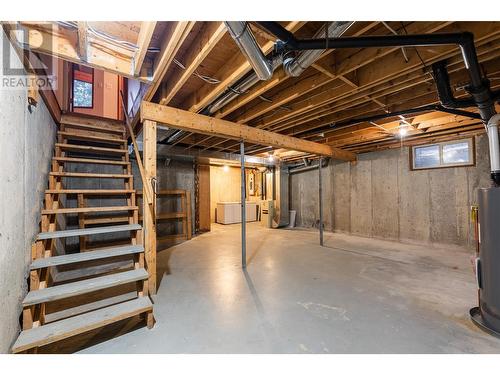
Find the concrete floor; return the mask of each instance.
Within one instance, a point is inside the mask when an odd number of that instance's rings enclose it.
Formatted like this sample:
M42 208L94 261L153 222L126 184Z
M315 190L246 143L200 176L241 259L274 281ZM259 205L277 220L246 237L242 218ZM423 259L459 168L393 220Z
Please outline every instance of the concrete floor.
M248 225L248 267L245 273L240 269L240 225L213 226L213 231L159 253L158 262L163 277L155 301L155 315L157 322L153 329L142 328L86 349L80 353L500 353L500 340L489 336L473 325L468 316L468 309L476 304L476 289L468 252L457 248L432 248L330 233L326 233L325 247L319 247L317 231L265 229L256 223Z

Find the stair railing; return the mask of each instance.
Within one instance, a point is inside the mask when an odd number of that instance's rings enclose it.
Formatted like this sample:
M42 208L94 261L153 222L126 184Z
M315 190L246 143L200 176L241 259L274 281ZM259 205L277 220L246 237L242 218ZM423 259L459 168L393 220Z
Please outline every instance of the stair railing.
M120 89L121 104L124 114L126 122L127 129L132 141L132 143L140 174L142 182L144 194L145 194L144 198L146 198L143 203L147 203L152 213L153 218L155 218L155 194L153 186L154 182L148 183L146 178L141 156L139 150L134 132L131 125L131 120L128 114L125 104L124 96L122 91Z

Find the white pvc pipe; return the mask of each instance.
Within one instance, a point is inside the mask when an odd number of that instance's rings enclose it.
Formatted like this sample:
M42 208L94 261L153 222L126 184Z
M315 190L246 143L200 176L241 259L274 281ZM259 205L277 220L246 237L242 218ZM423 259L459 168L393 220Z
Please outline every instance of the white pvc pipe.
M499 147L500 149L499 143L498 128L500 121L500 114L495 114L497 115L492 116L488 122L487 127L488 136L489 142L489 150L490 158L491 172L500 172L500 152Z

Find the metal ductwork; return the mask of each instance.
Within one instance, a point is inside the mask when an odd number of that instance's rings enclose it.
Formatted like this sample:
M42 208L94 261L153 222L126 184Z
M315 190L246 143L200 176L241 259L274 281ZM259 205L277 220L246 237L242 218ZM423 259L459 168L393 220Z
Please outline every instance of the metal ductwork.
M249 27L247 22L239 21L224 21L225 24L230 34L242 52L245 56L260 80L267 80L271 78L273 74L273 66L272 62L266 58L256 41L250 28Z
M295 57L288 57L285 65L282 54L275 55L271 60L271 64L273 72L283 63L283 67L286 73L290 76L298 76L307 68L318 59L323 51L305 51L299 54ZM248 91L253 86L259 82L262 78L252 72L235 85L230 88L207 107L202 113L207 115L211 115L226 105L238 96ZM324 26L315 36L317 37L333 36L337 37L343 35L354 22L338 21L340 22L331 22L328 26L328 33L325 33ZM258 22L258 24L272 32L274 30L269 30L269 22ZM226 24L232 24L237 22L226 22ZM247 25L247 32L251 32ZM267 65L269 61L267 58L265 64Z
M317 60L325 50L310 50L301 52L294 57L290 56L283 59L283 66L284 70L288 76L299 77L303 72L307 68ZM328 24L328 26L323 27L315 34L313 38L319 38L338 37L343 35L354 22L350 21L336 21Z
M260 81L260 79L253 71L234 86L229 88L226 92L219 97L212 103L201 113L208 115L212 114L216 112L234 99L238 96L248 91L249 89ZM275 56L272 60L272 66L273 72L281 65L282 61L282 56Z

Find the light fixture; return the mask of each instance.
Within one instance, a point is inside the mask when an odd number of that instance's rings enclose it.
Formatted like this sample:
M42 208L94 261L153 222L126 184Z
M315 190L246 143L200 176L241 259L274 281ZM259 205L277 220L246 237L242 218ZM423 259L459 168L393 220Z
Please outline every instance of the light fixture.
M268 159L269 162L273 162L274 161L274 157L273 154L269 154Z
M229 172L229 167L227 164L223 166L223 171L225 172Z
M399 122L398 130L400 138L401 137L405 137L408 132L408 128L409 124L404 120L403 120Z

